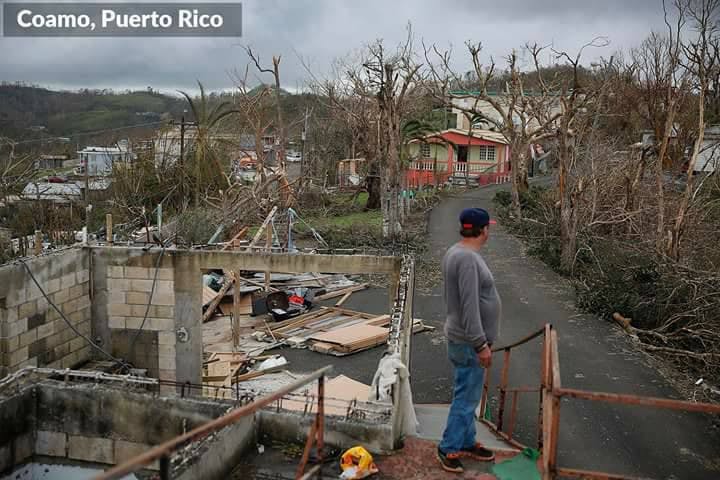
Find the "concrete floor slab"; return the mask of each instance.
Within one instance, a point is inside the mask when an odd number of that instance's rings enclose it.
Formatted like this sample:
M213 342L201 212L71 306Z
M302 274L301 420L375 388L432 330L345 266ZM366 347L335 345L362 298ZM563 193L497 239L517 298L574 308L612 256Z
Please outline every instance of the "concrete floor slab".
M435 442L440 442L445 427L449 409L449 405L445 404L416 404L415 409L416 415L419 423L418 438ZM485 424L476 421L476 440L488 448L494 450L508 450L513 448L496 437Z

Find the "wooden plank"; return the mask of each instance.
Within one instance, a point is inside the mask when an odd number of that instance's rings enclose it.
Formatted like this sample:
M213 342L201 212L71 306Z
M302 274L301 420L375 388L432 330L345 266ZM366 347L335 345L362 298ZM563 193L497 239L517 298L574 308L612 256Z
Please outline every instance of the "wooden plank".
M215 297L210 303L202 318L203 323L207 322L212 316L215 310L223 298L224 298L225 294L233 283L233 273L229 271L229 275L225 275L226 282L218 293Z
M390 324L390 315L386 314L384 315L379 316L369 319L366 323L366 324L374 326L382 327L386 326Z
M278 330L294 323L303 319L309 318L311 316L317 316L321 314L326 309L322 306L320 309L311 311L300 315L296 317L274 323L270 326L272 330Z
M273 239L273 226L271 222L266 225L266 243L265 247L267 252L271 252L272 243ZM264 273L264 288L265 292L269 292L270 288L270 283L271 273L269 269L266 269Z
M221 250L223 251L228 250L232 248L236 248L235 246L235 242L239 241L246 234L248 230L248 226L244 226L232 239L225 243Z
M274 206L254 236L247 248L250 252L259 240L265 231L267 226L275 215L278 209L277 206Z
M214 358L216 358L220 361L226 361L232 363L230 364L237 363L245 362L248 358L246 354L242 352L214 352L213 354Z
M283 365L259 371L248 372L248 373L232 377L232 384L247 380L259 377L269 373L275 373L283 370L287 367L287 363Z
M342 297L335 305L337 307L339 307L351 296L353 292L346 292Z
M368 287L367 284L360 284L349 287L333 291L314 297L314 301L321 301L330 299L340 297L346 294L365 289Z
M332 343L340 345L347 348L353 348L353 346L375 341L378 337L387 336L389 332L388 328L376 327L371 325L359 324L334 330L313 336L311 339L327 343Z
M238 347L240 339L240 326L241 304L241 297L238 279L240 274L235 273L233 277L235 283L235 287L233 290L232 313L233 313L232 324L233 325L232 334L233 343L234 349ZM252 306L250 304L250 310L252 310Z
M296 327L292 327L294 329L298 328L309 329L317 327L320 324L324 324L331 321L341 320L350 318L346 315L335 312L329 311L321 315L311 319ZM288 328L282 330L287 333L287 329L291 327L286 327Z
M329 316L336 315L336 312L329 311L325 311L320 315L308 318L306 318L299 320L300 316L296 317L297 321L283 327L279 328L273 328L273 333L283 333L298 327L298 326L302 326Z
M249 284L260 287L264 289L265 287L264 283L258 282L244 277L240 277L240 280ZM281 290L279 290L273 287L269 287L269 292L277 292Z
M366 318L370 319L376 317L377 315L357 311L338 307L332 306L324 306L321 308L325 308L341 313L351 316L358 315L364 316Z
M348 318L344 316L336 317L335 314L318 321L314 321L310 324L302 325L282 333L283 336L299 336L307 339L315 333L331 330L333 325L343 325L347 322Z

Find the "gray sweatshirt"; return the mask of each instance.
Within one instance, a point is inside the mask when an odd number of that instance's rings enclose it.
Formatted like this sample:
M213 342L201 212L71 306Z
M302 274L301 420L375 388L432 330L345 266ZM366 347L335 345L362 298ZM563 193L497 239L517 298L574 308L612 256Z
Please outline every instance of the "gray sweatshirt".
M442 262L442 270L444 281L444 291L443 295L447 310L447 315L444 331L449 340L456 343L469 344L476 348L480 348L486 343L494 343L498 335L501 312L501 301L495 286L494 279L484 260L479 253L460 244L455 244L446 253Z

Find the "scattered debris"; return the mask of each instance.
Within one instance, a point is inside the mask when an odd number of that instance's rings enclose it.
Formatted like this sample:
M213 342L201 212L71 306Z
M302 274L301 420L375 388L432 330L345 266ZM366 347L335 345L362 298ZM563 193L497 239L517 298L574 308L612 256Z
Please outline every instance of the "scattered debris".
M229 387L236 383L262 376L268 373L282 371L288 363L283 356L262 356L250 357L244 353L232 352L216 352L211 354L208 360L204 363L205 373L203 377L203 383L208 386L205 389L213 395L217 392L211 387Z
M340 464L342 471L340 478L344 480L356 480L365 478L377 473L379 471L373 460L372 455L364 448L360 446L356 446L347 450L342 454Z
M307 313L269 325L267 332L254 332L253 337L258 340L269 340L271 336L273 342L282 341L289 346L297 348L306 347L317 352L342 356L366 350L377 346L386 343L389 332L390 315L377 315L335 307L327 307L323 306ZM422 320L416 319L413 328L414 333L434 329L424 324Z

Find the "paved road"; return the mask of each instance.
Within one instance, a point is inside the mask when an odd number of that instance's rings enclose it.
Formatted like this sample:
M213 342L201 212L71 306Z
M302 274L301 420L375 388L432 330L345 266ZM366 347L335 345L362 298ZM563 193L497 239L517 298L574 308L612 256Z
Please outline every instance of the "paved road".
M594 316L580 313L574 306L574 295L567 282L536 259L527 256L521 243L497 224L483 253L495 277L504 304L500 343L515 341L550 321L558 331L562 382L564 386L601 391L679 398L676 391L664 380L641 353L612 325ZM706 416L653 410L637 407L618 407L569 399L561 404L560 465L672 480L720 479L720 432ZM451 400L452 388L451 368L446 358L442 331L444 308L439 288L427 294L415 294L415 315L437 328L435 332L414 335L411 362L413 392L415 403L446 403ZM448 246L457 240L457 216L465 206L480 206L493 211L491 201L498 186L473 191L444 201L434 209L430 217L428 237L434 254L441 257ZM510 385L535 385L539 382L540 347L537 342L513 352L510 372ZM331 358L337 372L366 383L370 383L383 349L377 348L342 358ZM387 308L386 289L369 289L354 294L345 305L349 308L376 313L385 313ZM522 398L516 433L530 445L534 444L536 424L537 400L534 395ZM304 350L282 349L295 371L309 371L328 364L328 356ZM500 364L498 356L492 374L492 385L498 385Z
M503 303L503 317L500 344L517 339L549 322L558 330L562 382L564 386L593 390L678 398L677 393L617 329L594 316L580 313L573 305L574 295L567 282L536 259L527 256L521 243L499 225L494 228L484 253L487 262L494 274ZM720 432L706 416L663 411L637 407L619 407L576 400L563 400L561 407L561 429L559 452L561 466L670 479L720 479ZM414 335L411 363L414 400L419 403L448 402L451 397L451 370L445 355L441 331L444 307L438 288L429 295L416 295L416 315L439 328L435 333ZM444 201L432 212L429 225L429 240L438 257L457 239L457 216L461 209L470 206L478 206L493 211L491 200L499 186L472 191ZM510 375L511 385L536 385L539 378L539 343L513 353ZM529 441L535 438L537 400L534 394L522 401L518 429L520 434ZM492 373L494 386L498 384L500 356L496 356L496 365Z

